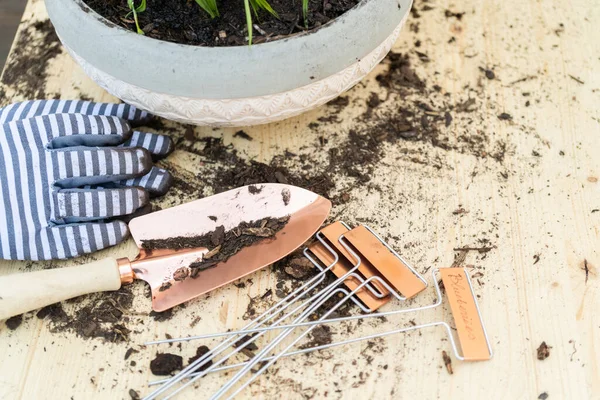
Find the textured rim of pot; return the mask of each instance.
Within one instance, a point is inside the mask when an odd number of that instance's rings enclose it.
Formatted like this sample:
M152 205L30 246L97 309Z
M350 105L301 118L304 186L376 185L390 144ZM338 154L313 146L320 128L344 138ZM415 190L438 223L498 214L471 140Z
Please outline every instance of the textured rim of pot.
M82 58L100 70L118 79L155 92L195 98L226 99L252 97L280 93L304 86L332 75L355 63L384 41L396 27L410 8L412 0L363 0L352 9L314 32L272 42L249 46L223 47L208 47L184 45L149 38L124 29L106 20L90 8L81 0L45 0L48 13L61 39Z

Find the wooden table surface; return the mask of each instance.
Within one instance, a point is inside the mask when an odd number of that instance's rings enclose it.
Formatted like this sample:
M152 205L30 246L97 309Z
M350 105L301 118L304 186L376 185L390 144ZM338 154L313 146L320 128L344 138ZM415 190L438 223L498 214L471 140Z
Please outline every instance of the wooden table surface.
M173 135L179 147L162 165L172 170L178 186L155 204L166 207L216 191L225 162L202 150L207 137L223 138L228 156L237 152L238 162L284 163L289 172L313 182L319 174L333 179L328 194L335 202L331 216L353 224L367 222L420 271L453 265L467 268L475 283L474 287L495 355L491 361L472 363L453 360L453 375L445 369L441 351L452 352L443 329L429 329L284 360L244 391L240 398L427 398L577 399L600 398L600 251L600 42L598 38L600 8L596 2L584 0L419 1L393 52L408 54L409 66L398 56L385 62L340 101L279 124L243 129L253 140L234 135L237 129L193 128L166 122L152 129ZM268 268L234 285L230 285L177 308L169 320L161 321L149 315L150 305L143 282L133 285L134 303L115 319L129 334L107 340L80 335L49 316L26 314L18 327L0 324L0 399L49 399L130 398L130 390L148 394L147 382L154 379L148 366L158 350L191 357L200 343L155 347L142 344L151 339L221 331L242 326L251 297L257 312L276 299L276 285L290 285L276 268ZM51 36L42 0L30 0L0 85L0 106L30 97L86 98L104 102L116 100L88 79ZM451 318L446 307L429 313L333 327L333 340L392 329L413 320L418 323ZM0 262L0 274L79 264L109 255L134 257L136 248L131 241L115 248L70 262ZM180 398L205 398L226 380L215 373ZM408 109L418 136L386 136L382 131L398 132ZM108 298L92 296L62 305L71 318L86 305ZM334 152L364 161L355 174ZM538 360L537 349L543 341L550 347L549 358ZM433 301L432 290L416 301L423 304ZM392 300L383 310L401 309L404 305ZM397 74L387 74L390 66L399 68Z

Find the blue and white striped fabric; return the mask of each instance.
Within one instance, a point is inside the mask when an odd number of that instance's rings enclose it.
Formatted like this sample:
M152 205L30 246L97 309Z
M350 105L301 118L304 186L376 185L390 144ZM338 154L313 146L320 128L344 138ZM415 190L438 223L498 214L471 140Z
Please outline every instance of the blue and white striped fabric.
M146 210L150 196L164 194L170 186L172 179L168 171L153 166L153 160L168 155L174 147L170 138L162 135L132 131L130 123L138 124L149 118L146 113L126 104L107 104L84 101L48 100L17 103L0 109L0 259L36 260L69 258L96 251L123 241L128 232L126 223L117 219Z

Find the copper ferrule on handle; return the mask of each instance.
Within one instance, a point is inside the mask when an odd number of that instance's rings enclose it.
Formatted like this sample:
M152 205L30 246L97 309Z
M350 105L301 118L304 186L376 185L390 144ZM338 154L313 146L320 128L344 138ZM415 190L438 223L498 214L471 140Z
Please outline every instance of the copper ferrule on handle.
M128 258L117 258L117 264L120 276L121 284L129 284L133 282L135 275L130 262Z

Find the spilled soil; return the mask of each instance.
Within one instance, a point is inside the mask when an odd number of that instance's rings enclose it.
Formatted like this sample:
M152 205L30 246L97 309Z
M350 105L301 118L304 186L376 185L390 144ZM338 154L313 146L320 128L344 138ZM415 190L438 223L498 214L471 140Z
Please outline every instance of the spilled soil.
M10 103L9 99L6 99L4 94L7 89L14 90L14 96L24 100L45 99L56 96L45 92L45 80L48 76L47 68L50 61L62 53L63 49L51 23L49 19L36 22L24 22L23 27L14 44L12 52L4 68L0 88L0 108Z
M126 286L116 291L89 295L71 299L64 302L70 307L63 307L63 302L47 306L37 311L36 318L48 321L51 332L57 333L62 332L71 332L82 338L97 338L112 342L127 342L131 331L127 326L130 321L129 315L133 304L134 295L131 286Z
M166 41L185 44L207 46L235 46L246 45L248 33L243 1L217 2L220 15L213 19L193 1L167 0L147 0L146 10L138 14L139 24L146 36ZM307 32L318 28L341 15L356 5L360 0L309 0L307 17L305 22L302 11L302 2L291 0L269 0L268 2L276 13L277 17L263 10L259 10L252 14L253 22L253 44L272 41ZM83 0L96 12L115 24L136 33L135 22L129 11L127 0ZM138 5L139 1L133 2Z
M457 160L475 160L476 167L470 177L489 169L501 184L511 172L514 156L531 155L533 150L542 157L546 148L537 142L535 148L515 148L516 135L529 133L518 125L522 117L514 110L494 110L487 116L493 85L499 85L504 71L498 66L487 66L481 58L465 58L465 63L481 63L481 81L468 87L453 88L434 67L426 52L439 54L435 46L447 46L419 33L419 25L426 14L445 10L425 11L424 3L418 3L402 37L409 38L403 52L391 52L378 69L374 79L368 79L362 88L353 90L324 106L310 117L293 120L301 131L307 122L306 134L298 144L275 150L253 129L233 135L226 130L198 129L157 119L147 128L171 135L179 152L185 152L202 167L186 169L168 160L160 162L174 174L174 187L163 199L153 200L158 205L166 207L240 186L269 182L288 183L303 187L330 198L335 203L331 218L370 223L402 250L414 248L412 261L423 267L414 256L421 254L417 249L427 245L411 241L415 234L386 231L386 212L392 210L406 217L407 232L421 228L410 224L421 221L410 212L433 214L441 210L432 204L443 203L447 198L424 198L420 190L393 197L390 184L382 183L384 174L418 173L422 176L452 174ZM67 332L83 337L122 342L149 320L156 324L178 313L179 309L153 316L157 322L147 317L142 308L142 318L131 317L137 312L117 297L127 294L107 293L84 297L40 311L54 332ZM314 269L304 262L302 254L295 254L270 267L277 281L274 287L264 289L250 301L245 318L256 316L314 275ZM491 219L489 231L481 231L490 238L472 238L473 243L457 243L457 265L464 266L481 261L493 249L498 237L497 221L472 206L457 206L454 218L469 220L479 227L486 225L475 217ZM357 212L356 202L372 195L383 204L381 215L366 216ZM240 149L266 145L275 157L258 160ZM35 93L42 86L32 80L20 86L18 80L12 82L21 95ZM501 134L481 127L490 119L507 131ZM472 279L483 286L489 274L483 275L480 263ZM326 340L336 332L315 331L317 335L307 338L310 343L316 338ZM195 329L202 329L202 323L192 314L186 323ZM250 285L249 279L235 284L241 297ZM375 355L360 353L356 358L376 365ZM524 101L535 103L535 93L523 90ZM347 309L337 310L342 315L357 312L356 307L348 303ZM324 386L315 397L322 397L336 389ZM26 315L22 324L14 329L23 329L31 315ZM447 370L451 364L443 357L439 358ZM458 20L457 12L451 12L447 18ZM542 349L541 356L546 357L550 350ZM29 27L32 33L39 32L33 27ZM40 95L53 96L42 91Z
M251 159L220 137L199 136L192 127L170 123L160 119L153 120L147 128L171 135L178 151L185 151L200 157L203 163L203 173L196 175L164 160L159 163L174 174L174 187L164 198L154 201L176 204L241 186L272 182L296 185L330 198L337 208L332 217L344 217L344 204L353 200L352 193L357 184L370 190L378 190L372 179L392 147L396 149L397 161L407 162L430 170L450 170L445 154L458 153L500 165L515 149L489 132L469 129L470 125L482 118L481 109L485 93L484 88L474 87L453 95L453 99L430 78L418 73L415 67L425 59L414 50L406 53L389 53L376 79L380 90L364 99L356 97L353 92L338 98L322 108L322 115L308 124L314 140L292 149L284 149L270 160L263 162ZM71 331L84 338L101 338L111 341L124 341L135 326L122 314L128 305L122 302L131 295L130 288L122 288L119 294L104 293L72 300L73 309L66 312L60 304L45 312L54 332ZM37 92L42 85L28 78L32 73L43 77L46 72L29 69L32 63L26 53L11 58L2 82L18 89L17 96L42 97L48 94ZM272 292L280 298L311 276L300 263L301 255L294 263L288 258L273 268L277 276L277 285ZM363 101L363 112L336 133L329 135L330 127L346 120L349 107ZM55 37L48 23L26 27L32 36L49 29L48 38ZM58 50L35 56L38 62L46 63ZM47 48L55 47L56 39L49 40ZM489 73L481 72L484 79L491 82ZM20 73L26 74L23 81L17 79ZM238 135L237 140L249 141L246 137ZM393 106L401 98L402 107ZM500 119L505 124L514 122Z

